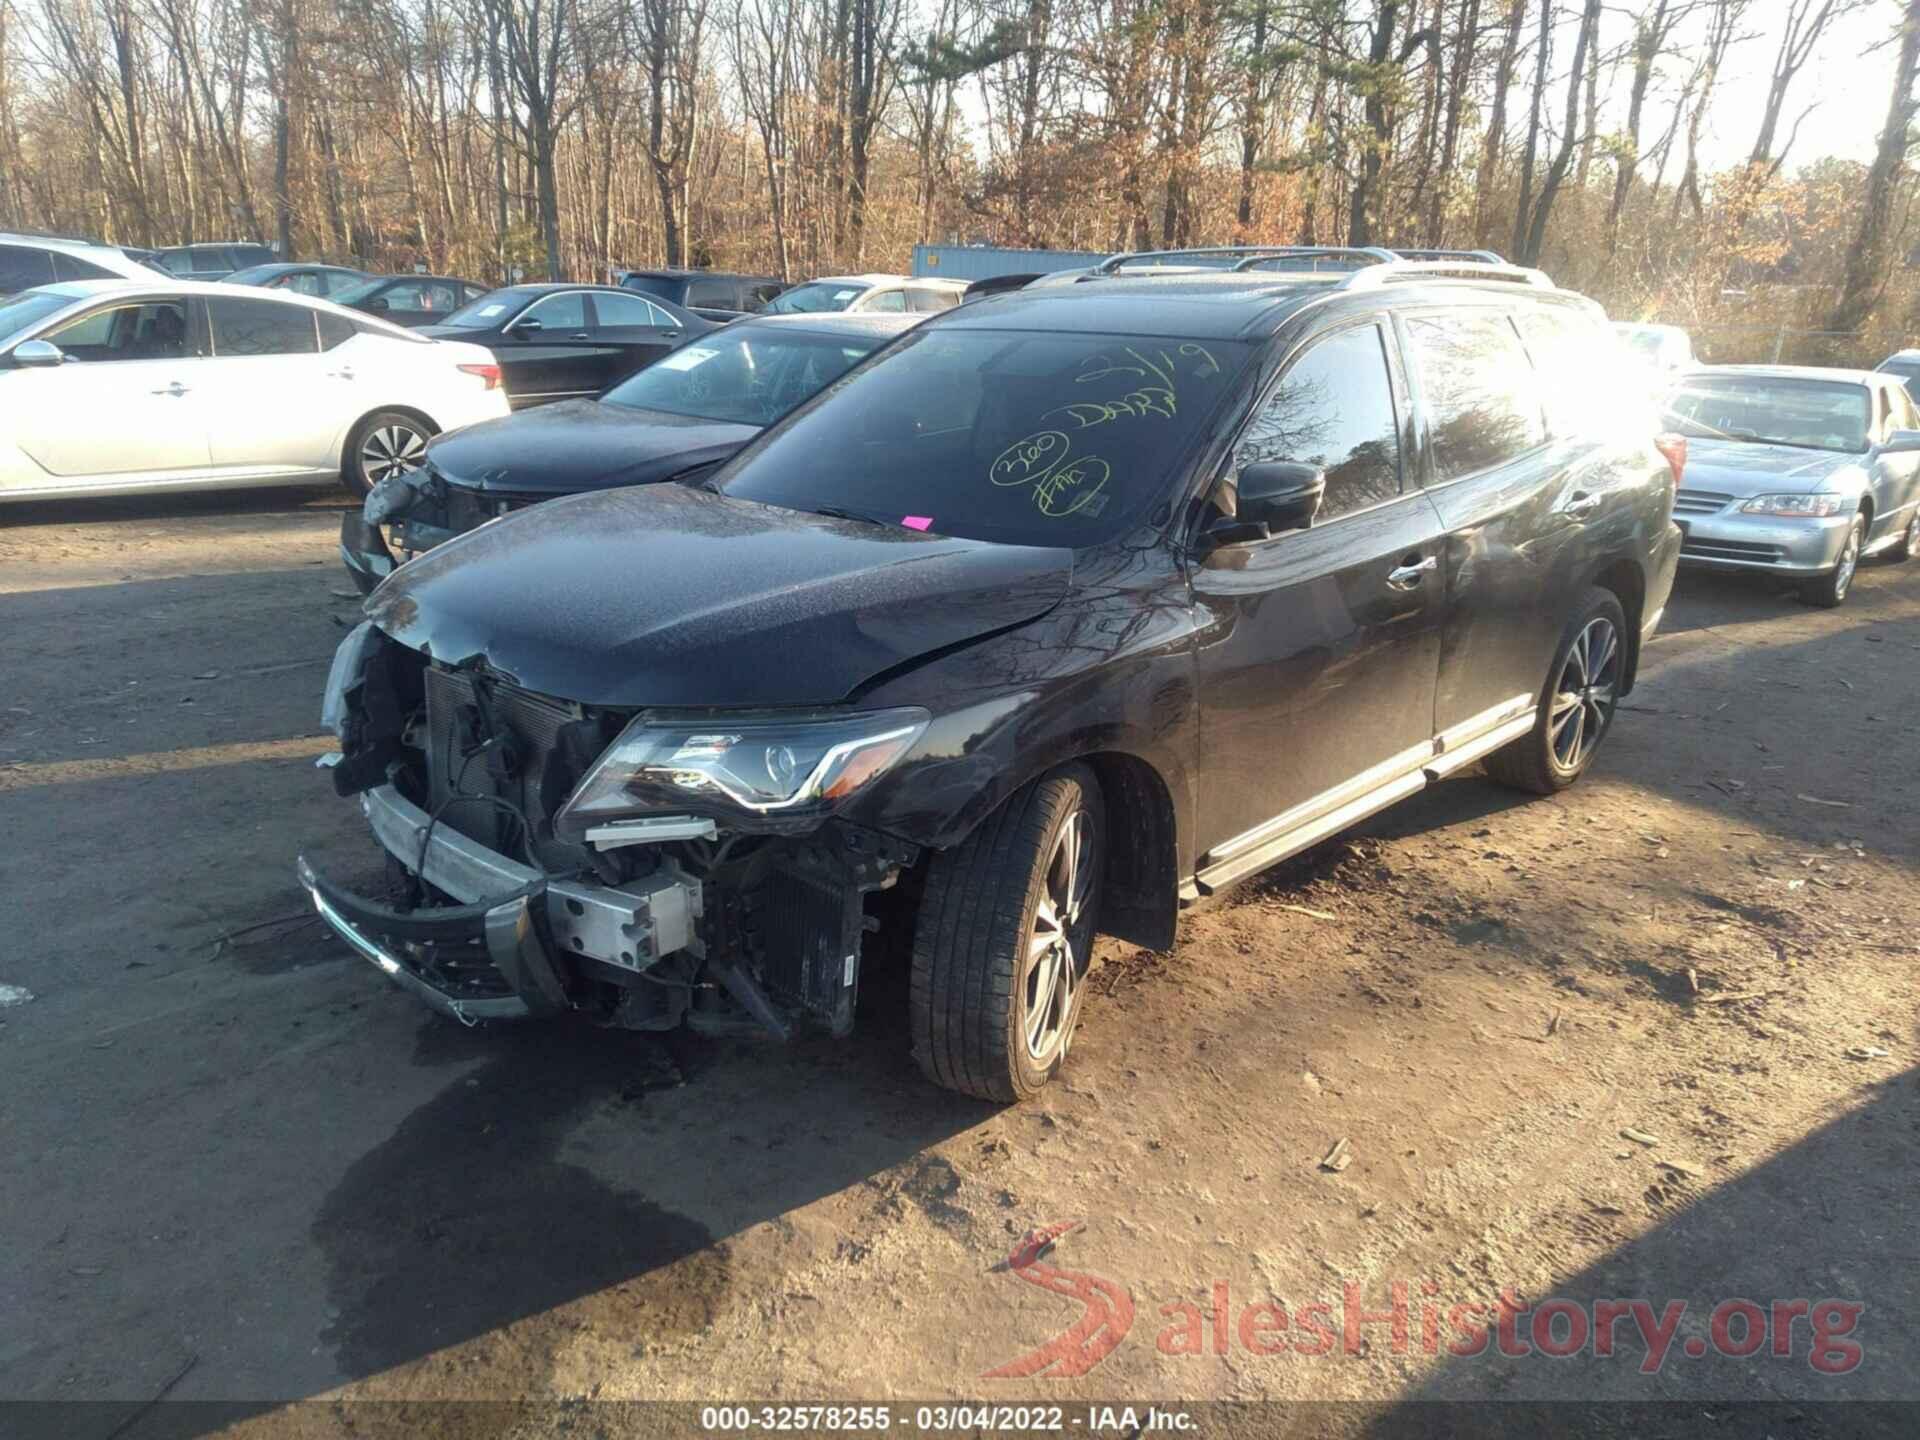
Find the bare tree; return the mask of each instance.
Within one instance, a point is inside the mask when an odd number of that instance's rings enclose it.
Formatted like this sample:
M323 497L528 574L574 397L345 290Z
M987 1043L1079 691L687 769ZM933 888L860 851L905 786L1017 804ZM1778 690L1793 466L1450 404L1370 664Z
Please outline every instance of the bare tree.
M1916 110L1916 70L1920 65L1920 0L1897 0L1899 19L1896 40L1898 48L1894 79L1874 162L1869 172L1859 223L1847 255L1841 296L1828 320L1827 329L1851 333L1863 325L1878 302L1893 271L1890 249L1894 189L1916 140L1913 127Z

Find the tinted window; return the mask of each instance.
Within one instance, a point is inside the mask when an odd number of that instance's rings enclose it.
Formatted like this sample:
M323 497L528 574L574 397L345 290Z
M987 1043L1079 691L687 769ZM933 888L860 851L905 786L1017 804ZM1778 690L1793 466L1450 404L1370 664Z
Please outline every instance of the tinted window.
M488 292L478 297L439 323L457 328L472 329L488 329L505 323L514 317L527 300L527 291L508 287Z
M738 288L733 281L699 280L689 284L684 303L690 306L729 309L739 309Z
M0 292L11 292L51 283L55 278L51 259L47 251L15 246L0 245Z
M168 272L177 275L186 274L194 268L191 252L184 247L160 252L157 258L157 263Z
M751 312L763 311L782 291L785 287L778 283L764 283L749 286L746 299L746 309Z
M229 258L228 262L236 268L252 266L272 262L278 258L270 247L259 245L238 245L229 247L220 247Z
M600 397L603 403L758 425L767 424L814 395L877 347L886 336L814 336L770 325L729 327L681 347Z
M237 263L230 258L230 253L226 247L212 246L195 246L190 249L190 269L197 271L231 272ZM273 259L270 253L260 258L265 261Z
M90 363L132 360L176 360L190 357L187 305L185 301L161 301L110 307L82 316L44 335L74 360Z
M1619 346L1597 318L1560 306L1538 306L1521 310L1515 318L1534 366L1551 427L1556 435L1600 437L1621 431L1624 416L1648 410L1646 375L1624 360Z
M639 296L600 293L593 296L598 328L656 327L669 326L673 323L664 313Z
M539 321L543 331L572 333L585 330L587 326L585 298L580 292L569 292L544 299L536 303L521 319L533 319Z
M216 356L263 356L317 353L314 312L296 304L284 304L266 300L217 297L207 300L214 350Z
M118 273L87 261L61 252L52 252L51 256L57 279L61 281L123 278Z
M1289 461L1311 464L1326 471L1327 489L1319 514L1322 521L1396 497L1402 490L1397 415L1382 337L1376 325L1364 325L1319 341L1291 366L1241 438L1234 453L1234 472L1249 464Z
M398 282L380 292L380 298L386 301L388 309L396 311L437 314L450 314L462 303L455 287L450 282L423 279ZM344 300L350 297L350 293L339 298Z
M278 265L256 265L235 271L226 277L227 283L254 285L260 285L272 282L282 283L291 278L291 272L283 272Z
M350 339L359 332L353 321L344 316L321 311L317 317L320 336L320 348L324 351L330 350Z
M1871 417L1869 391L1861 384L1758 375L1705 373L1687 376L1668 398L1666 419L1689 436L1833 451L1860 452L1866 449Z
M328 297L336 296L356 287L362 283L362 277L350 271L322 271L323 296ZM453 308L450 304L447 309Z
M1445 481L1494 467L1544 442L1545 429L1535 375L1508 317L1497 310L1466 310L1409 317L1408 324L1429 422L1437 480Z
M1119 535L1169 498L1194 445L1248 360L1240 342L967 329L922 331L896 344L882 361L849 372L771 431L714 482L725 493L800 510L839 509L891 525L1006 543L1060 546L1096 545Z
M665 277L630 274L621 279L621 287L652 295L677 303L681 302L686 283L683 279L676 277Z

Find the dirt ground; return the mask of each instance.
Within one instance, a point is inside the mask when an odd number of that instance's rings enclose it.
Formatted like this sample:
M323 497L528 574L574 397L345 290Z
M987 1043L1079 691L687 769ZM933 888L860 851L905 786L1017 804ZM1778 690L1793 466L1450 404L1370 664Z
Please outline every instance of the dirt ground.
M357 605L335 556L340 497L286 493L12 508L0 516L0 1272L0 1399L110 1402L65 1433L144 1434L152 1399L242 1401L238 1433L299 1429L298 1398L558 1397L807 1400L1351 1400L1309 1428L1384 1431L1421 1399L1681 1401L1703 1427L1728 1400L1782 1401L1786 1434L1913 1433L1914 1414L1808 1408L1831 1398L1920 1401L1920 1043L1914 977L1920 958L1920 564L1867 566L1847 607L1824 613L1752 585L1686 577L1594 773L1562 798L1528 800L1467 774L1188 916L1169 956L1107 946L1065 1080L1036 1103L1001 1110L941 1094L919 1079L898 1026L902 988L870 984L855 1041L775 1046L644 1037L568 1023L468 1031L429 1016L309 920L291 873L301 847L350 873L375 859L359 820L311 767L325 664ZM1450 1353L1454 1307L1501 1304L1549 1300L1687 1302L1657 1372L1629 1324L1613 1357ZM1806 1317L1743 1358L1709 1324L1719 1302L1861 1305L1844 1345L1816 1366ZM1346 1304L1389 1315L1396 1281L1409 1295L1406 1343L1382 1317L1344 1335ZM1004 1263L1029 1229L1074 1223L1036 1267ZM1280 1303L1294 1346L1266 1355L1274 1331L1245 1310ZM1318 1303L1331 1353L1306 1354Z

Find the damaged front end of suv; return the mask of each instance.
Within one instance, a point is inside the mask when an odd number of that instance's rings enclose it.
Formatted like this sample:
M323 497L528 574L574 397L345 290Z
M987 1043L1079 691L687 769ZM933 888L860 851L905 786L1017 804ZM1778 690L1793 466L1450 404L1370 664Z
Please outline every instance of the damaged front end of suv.
M387 857L387 893L376 900L325 875L304 855L297 872L322 917L359 953L434 1009L468 1024L574 1010L623 1028L790 1034L802 1026L844 1035L853 1027L863 939L879 927L876 900L916 864L922 845L851 817L848 809L916 750L932 718L925 707L848 699L872 674L1046 612L1065 592L1070 555L926 537L738 503L681 487L650 487L560 501L432 552L379 590L333 660L321 718L341 744L324 762L340 795L355 797ZM733 585L726 605L689 603L710 582L710 545L725 538L756 582ZM651 577L624 605L621 574Z

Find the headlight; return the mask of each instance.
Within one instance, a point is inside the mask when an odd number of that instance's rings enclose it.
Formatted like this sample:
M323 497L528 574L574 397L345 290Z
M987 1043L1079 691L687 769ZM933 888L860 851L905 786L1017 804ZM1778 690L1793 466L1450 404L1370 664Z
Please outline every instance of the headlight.
M1747 501L1740 507L1741 513L1794 518L1824 518L1844 513L1853 507L1847 497L1833 494L1798 494L1794 495L1761 495Z
M832 716L722 715L688 719L642 713L593 766L555 820L556 831L581 835L594 824L646 812L727 809L758 815L800 815L830 812L893 765L920 738L931 718L924 709L904 708Z

